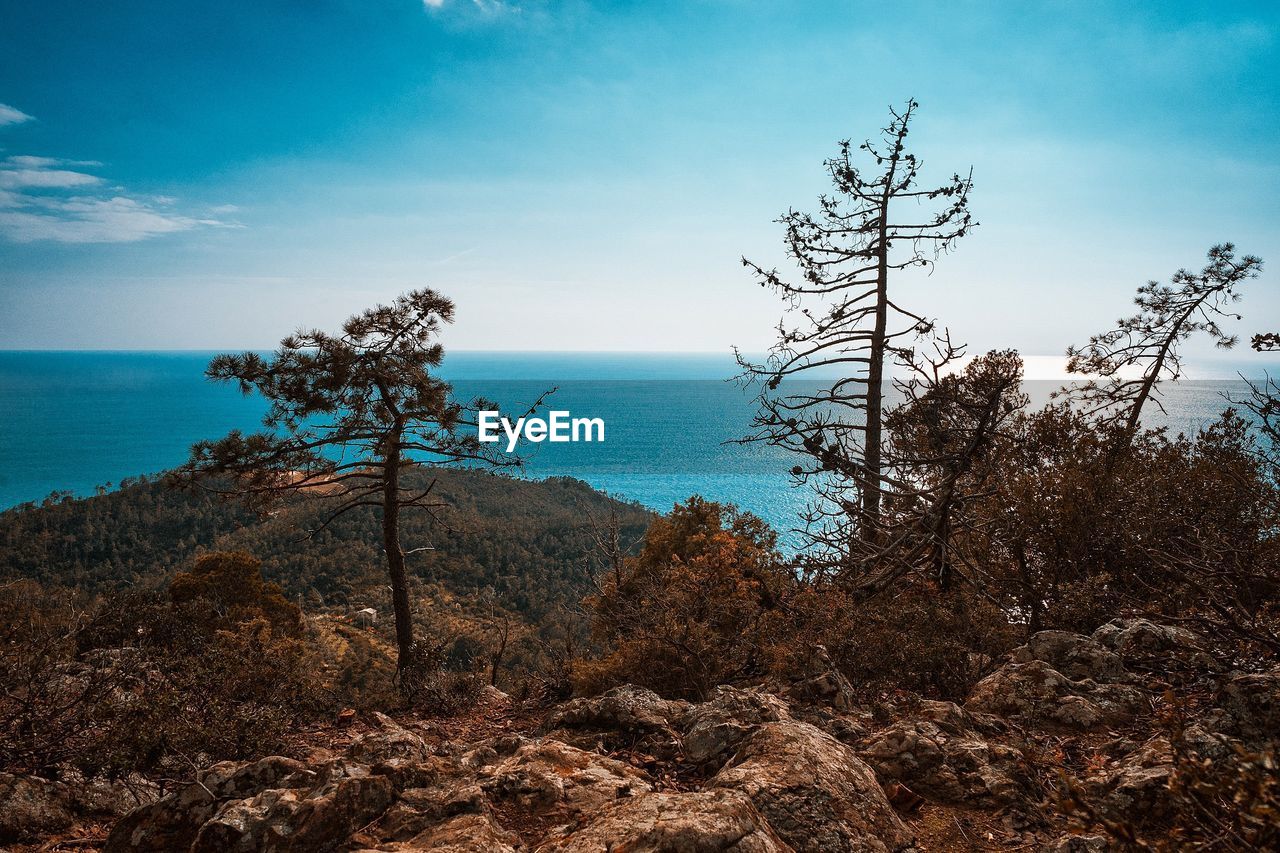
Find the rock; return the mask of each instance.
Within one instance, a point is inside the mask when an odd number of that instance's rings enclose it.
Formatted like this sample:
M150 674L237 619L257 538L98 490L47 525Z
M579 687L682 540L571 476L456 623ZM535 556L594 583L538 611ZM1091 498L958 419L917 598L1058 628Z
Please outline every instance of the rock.
M391 846L391 850L429 850L435 853L515 853L520 844L518 836L501 828L486 814L465 814L450 819L420 834L404 844Z
M1233 727L1241 737L1250 742L1275 741L1280 738L1280 667L1264 673L1236 675L1226 683L1221 692L1221 704Z
M1125 681L1129 677L1118 654L1092 638L1065 631L1041 631L1031 636L1026 644L1013 650L1010 658L1017 663L1025 663L1034 660L1043 661L1071 679L1091 679L1101 682Z
M1143 618L1117 618L1095 630L1092 636L1094 641L1116 653L1128 668L1136 667L1161 670L1172 662L1178 662L1198 670L1217 671L1221 669L1214 659L1205 652L1203 642L1196 634L1182 627L1162 625Z
M779 838L745 794L732 790L715 790L693 793L650 793L606 806L586 825L575 830L567 830L539 846L536 853L604 853L610 851L633 853L792 853L792 848Z
M860 754L884 781L901 783L914 793L932 801L970 806L992 807L1012 804L1025 799L1031 784L1022 752L1010 746L989 743L979 736L969 715L951 702L927 702L919 715L895 722L872 737Z
M1168 783L1173 771L1172 750L1167 739L1160 735L1125 756L1099 780L1093 781L1092 786L1107 812L1114 818L1135 824L1163 816L1168 811Z
M693 706L688 713L688 723L684 736L685 759L695 764L705 764L727 758L730 751L760 724L792 719L787 703L765 690L745 690L727 686L718 687L710 701Z
M420 737L379 712L374 712L374 717L379 726L379 730L367 733L356 739L347 749L347 755L357 762L373 765L395 759L402 759L410 761L424 761L432 755L431 749Z
M75 818L69 793L65 785L36 777L0 773L0 842L31 840L67 829L73 824Z
M573 699L563 706L549 719L549 728L590 729L641 734L671 731L679 727L688 708L688 703L663 699L651 690L633 685L622 685L595 697Z
M87 820L101 821L117 819L133 809L159 799L159 789L156 784L136 774L117 780L89 779L73 769L63 769L57 781L36 777L0 773L0 842L37 838L67 829L76 823Z
M843 712L852 712L856 706L856 699L852 686L844 675L837 670L831 669L793 684L786 690L786 697L798 703L826 707Z
M649 753L666 758L673 758L679 751L679 732L689 707L687 702L663 699L650 690L632 685L623 685L598 696L574 699L564 705L549 718L545 731L549 736L586 749L609 749L638 747Z
M1099 684L1091 680L1073 681L1043 661L1034 659L1023 663L1008 663L978 683L974 688L965 704L967 710L1058 725L1075 730L1085 731L1130 721L1145 699L1142 692L1126 685Z
M271 789L249 799L230 801L201 827L190 849L194 853L213 853L336 850L345 846L349 837L384 812L395 797L391 782L387 777L348 775L344 772L313 789Z
M1186 727L1183 732L1183 741L1186 747L1199 758L1216 761L1235 755L1240 744L1238 740L1208 729L1197 723Z
M401 792L395 804L382 816L375 834L380 838L395 841L406 841L420 835L430 828L444 821L467 815L490 815L490 806L483 790L471 779L456 779L430 787L406 789Z
M627 764L553 740L539 740L526 743L508 757L483 770L478 779L481 788L493 802L509 801L526 810L543 814L550 812L568 819L590 812L619 798L650 791L652 787L643 773Z
M1046 853L1106 853L1112 846L1103 835L1064 835L1046 848Z
M255 796L265 790L302 787L312 783L317 775L300 762L279 755L244 764L225 762L216 764L196 776L197 780L160 799L131 811L114 825L104 845L104 853L123 851L168 851L189 849L204 823L210 819L223 801Z
M777 834L795 850L834 853L846 851L890 851L906 849L914 839L887 800L872 770L848 747L810 724L792 721L765 722L740 744L732 760L710 781L708 788L744 791Z

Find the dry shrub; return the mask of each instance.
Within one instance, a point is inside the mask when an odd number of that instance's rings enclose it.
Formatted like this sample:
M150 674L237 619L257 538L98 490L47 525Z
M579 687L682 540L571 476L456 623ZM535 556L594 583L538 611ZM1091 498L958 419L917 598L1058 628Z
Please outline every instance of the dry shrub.
M651 525L639 556L621 560L586 601L593 618L593 636L605 649L603 656L576 660L572 671L576 690L589 694L625 682L640 684L668 696L702 699L717 685L764 673L762 621L792 581L776 550L776 536L760 519L731 507L694 497Z
M1018 643L1019 627L1011 624L1000 609L965 587L942 594L931 584L919 581L890 594L859 601L835 585L815 585L798 589L772 617L768 628L771 671L783 677L819 670L826 662L817 658L820 653L848 677L854 688L868 700L888 691L906 690L937 698L961 701L979 679L992 670L1002 654Z
M261 561L245 551L213 552L197 557L189 571L178 573L169 585L169 595L177 607L199 603L190 613L214 628L255 620L265 620L279 636L299 636L303 628L300 607L287 599L279 585L265 581L261 573Z
M190 594L138 590L86 604L68 595L51 595L29 583L6 584L0 597L5 642L0 657L0 767L21 772L56 773L59 765L71 765L90 775L116 776L141 771L183 778L208 761L248 758L280 750L291 727L332 710L332 699L318 689L316 650L302 638L296 616L280 605L278 588L258 581L233 591L211 585ZM245 555L203 557L203 567L231 566L239 570L257 564ZM227 608L228 593L238 598Z
M623 561L587 602L592 612L594 637L605 647L602 656L577 659L572 669L576 690L587 695L630 681L668 696L702 699L718 684L798 677L835 665L867 693L904 689L957 700L1017 641L1018 630L995 605L966 587L942 593L930 582L917 581L869 600L859 600L836 583L806 584L796 580L775 550L775 535L758 519L733 508L695 498L654 523L639 556Z
M76 762L87 772L114 776L141 769L181 778L208 761L252 758L280 750L289 731L299 724L333 710L330 699L317 689L315 652L299 638L278 636L267 621L260 619L215 631L194 653L160 648L144 649L136 664L142 669L137 687L92 710L102 724L102 738ZM173 617L183 618L183 610L176 610Z
M414 647L410 661L399 673L401 691L408 706L425 715L442 717L455 716L473 707L479 699L484 687L483 681L472 673L447 669L448 656L451 645L450 641L428 642L419 639Z
M1116 849L1138 851L1202 851L1206 853L1237 853L1280 849L1280 764L1273 741L1254 749L1237 743L1227 755L1213 759L1199 756L1185 737L1186 709L1169 694L1164 698L1170 703L1159 717L1159 729L1173 749L1173 769L1157 809L1138 815L1130 811L1118 812L1112 805L1095 800L1085 786L1065 778L1057 803L1063 811L1074 815L1088 830L1101 830Z

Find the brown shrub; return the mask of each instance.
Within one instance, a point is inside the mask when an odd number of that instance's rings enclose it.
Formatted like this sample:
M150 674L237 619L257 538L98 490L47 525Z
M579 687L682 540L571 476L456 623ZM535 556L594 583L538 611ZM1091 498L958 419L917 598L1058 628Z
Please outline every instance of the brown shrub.
M776 536L760 519L731 507L694 497L651 525L639 556L620 561L586 602L593 618L593 636L605 649L601 657L580 659L573 666L573 681L578 692L591 693L625 682L637 683L669 696L703 699L714 686L764 673L762 617L777 605L785 589L793 583L776 549Z

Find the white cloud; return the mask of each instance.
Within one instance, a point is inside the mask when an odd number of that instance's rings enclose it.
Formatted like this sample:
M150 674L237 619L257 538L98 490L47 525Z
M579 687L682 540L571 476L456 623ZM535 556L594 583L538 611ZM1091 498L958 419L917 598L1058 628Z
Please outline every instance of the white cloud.
M78 196L64 199L46 199L18 210L0 210L0 232L17 242L53 241L67 243L89 243L130 242L193 228L202 223L194 219L166 211L139 199L120 196L105 199Z
M17 124L32 120L32 116L28 115L16 108L0 102L0 126L4 126L13 124Z
M47 169L15 169L0 167L0 188L12 189L29 188L70 188L96 184L101 182L101 178L86 173L67 170Z
M506 13L516 13L520 11L520 7L506 0L471 0L470 5L480 12L484 16L491 17ZM447 0L423 0L424 7L433 10L444 8Z
M14 242L107 243L136 241L204 226L228 226L226 222L213 218L197 218L171 209L177 200L167 197L130 194L124 187L106 185L104 179L82 169L102 165L95 161L78 161L31 155L15 155L0 161L0 235ZM215 214L228 213L234 207L213 208ZM0 124L11 123L4 120L4 105L0 105Z

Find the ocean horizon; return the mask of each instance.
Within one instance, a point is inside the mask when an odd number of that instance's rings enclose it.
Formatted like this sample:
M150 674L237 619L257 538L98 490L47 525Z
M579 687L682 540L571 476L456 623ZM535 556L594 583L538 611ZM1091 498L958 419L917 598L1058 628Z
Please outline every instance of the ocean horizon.
M755 392L731 380L735 373L732 353L480 352L450 351L440 371L461 398L484 396L514 410L556 385L548 407L606 421L604 443L523 444L524 477L572 476L610 494L662 512L693 494L738 504L784 531L794 526L808 495L792 486L787 470L793 462L786 453L763 444L733 444L749 431ZM236 387L207 381L202 373L214 351L0 350L0 511L61 492L84 497L132 477L157 474L182 463L192 442L220 437L232 429L256 430L266 406L261 398L242 396ZM1187 380L1163 385L1166 414L1153 410L1147 423L1191 433L1213 420L1228 404L1224 396L1246 388L1239 380ZM1061 380L1030 380L1023 384L1034 405L1045 402Z

